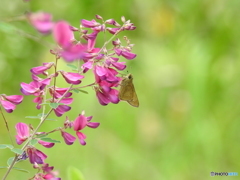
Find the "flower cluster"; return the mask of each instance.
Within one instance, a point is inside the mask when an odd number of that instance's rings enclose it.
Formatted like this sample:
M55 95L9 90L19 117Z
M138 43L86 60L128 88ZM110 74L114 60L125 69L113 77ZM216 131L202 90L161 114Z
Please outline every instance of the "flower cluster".
M89 21L81 19L79 28L71 26L67 21L61 21L53 22L51 14L41 12L37 13L28 13L27 18L34 28L43 34L52 34L54 40L57 46L49 51L55 56L56 61L44 63L40 66L34 67L30 69L32 82L27 83L21 82L21 93L27 96L30 95L34 96L33 102L36 103L36 109L44 111L36 117L40 119L39 125L35 128L24 123L17 123L15 127L17 132L16 141L18 145L25 143L22 149L23 154L16 156L14 163L23 160L28 159L34 168L39 170L32 179L36 180L45 179L52 179L59 180L56 173L52 171L54 167L51 167L45 162L47 155L35 147L37 143L47 148L52 148L58 141L45 137L54 132L59 131L64 140L67 145L72 145L78 138L80 145L86 145L86 135L82 132L84 128L88 127L92 128L96 128L101 124L97 122L91 122L93 116L85 116L84 110L74 121L70 121L67 117L64 123L63 127L59 127L49 132L38 132L39 128L48 117L51 112L54 112L57 117L60 117L67 112L71 110L70 106L74 100L72 95L74 91L82 91L81 88L92 86L98 100L101 105L107 105L110 103L116 104L120 101L118 96L119 92L117 88L123 79L119 76L120 72L126 69L126 62L119 60L122 58L129 60L135 59L136 55L132 51L133 45L127 37L124 37L124 44L116 37L119 33L128 30L133 30L136 28L133 23L123 17L121 19L122 25L113 19L104 20L101 16L96 15L96 20ZM16 105L22 102L24 96L18 95L7 96L3 94L0 97L0 103L5 110L10 113L16 108ZM58 61L62 58L73 67L73 72L58 70ZM112 37L100 47L96 46L97 38L100 33L105 34L108 32ZM89 72L94 76L94 81L82 87L73 87L82 83ZM57 86L57 80L60 76L66 82L67 86L61 87ZM75 131L75 136L66 131ZM45 112L48 106L49 104L49 109L48 113ZM78 61L77 66L74 65L75 61Z
M43 166L39 166L36 162L33 166L36 170L37 168L39 172L36 174L35 174L33 178L30 179L37 180L60 180L62 179L55 176L58 176L58 172L52 170L55 168L53 166L49 166L49 164L45 163L41 165Z

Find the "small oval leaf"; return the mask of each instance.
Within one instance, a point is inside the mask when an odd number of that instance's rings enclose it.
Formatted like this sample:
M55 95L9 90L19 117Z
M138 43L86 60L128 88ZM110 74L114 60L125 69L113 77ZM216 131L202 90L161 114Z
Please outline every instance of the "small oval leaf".
M71 64L67 64L67 66L71 68L73 70L77 70L78 69L75 65Z
M16 167L13 167L13 169L19 171L27 173L29 173L29 171L27 170Z
M10 157L7 161L8 166L10 166L12 163L14 159L14 157Z
M40 138L42 141L54 143L62 143L60 141L49 138Z
M37 116L26 116L25 118L35 119L39 119L39 117Z
M37 144L38 142L38 140L36 139L32 139L30 142L31 145L33 146Z
M5 169L9 167L6 166L0 166L0 169Z
M4 149L8 147L4 144L0 144L0 149Z
M51 103L49 104L51 108L55 109L61 104L59 103Z
M16 148L12 148L14 149L11 149L11 151L17 154L21 154L19 155L23 154L24 151L20 149Z

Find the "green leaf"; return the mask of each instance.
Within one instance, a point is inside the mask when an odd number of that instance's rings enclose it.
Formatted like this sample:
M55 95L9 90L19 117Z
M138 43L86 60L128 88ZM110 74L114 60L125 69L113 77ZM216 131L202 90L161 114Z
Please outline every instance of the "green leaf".
M36 139L32 139L30 142L31 145L33 146L37 144L38 142L38 140Z
M54 143L62 143L60 141L54 140L50 138L39 138L43 141Z
M85 180L85 179L82 174L82 172L78 169L74 167L69 167L67 172L67 176L68 178L66 179L71 180Z
M23 172L28 173L30 172L27 170L16 167L13 167L12 169Z
M12 163L14 159L14 157L10 157L7 161L8 166L10 166Z
M80 90L79 91L83 93L88 94L88 92L83 90L78 89Z
M81 92L87 94L88 94L88 92L80 89L72 89L73 92L77 93Z
M21 154L19 155L23 154L24 151L20 149L16 148L12 148L14 149L11 149L11 151L17 154Z
M79 93L79 90L77 89L72 89L73 92L78 93Z
M49 104L51 108L55 109L60 105L63 103L51 103Z
M4 144L0 144L0 149L4 149L8 147Z
M14 147L12 145L8 144L0 144L0 149L4 149L7 148L12 149Z
M10 149L14 148L13 147L13 146L9 144L4 144Z
M53 121L57 121L57 120L52 118L48 118L45 120Z
M38 117L42 117L47 115L45 114L41 113L37 115Z
M24 118L36 119L40 119L40 117L36 116L27 116Z
M35 137L37 138L42 138L48 136L47 134L40 134Z
M76 66L72 64L67 64L67 66L74 70L78 70L77 66Z
M0 166L0 169L4 169L9 167L8 166Z

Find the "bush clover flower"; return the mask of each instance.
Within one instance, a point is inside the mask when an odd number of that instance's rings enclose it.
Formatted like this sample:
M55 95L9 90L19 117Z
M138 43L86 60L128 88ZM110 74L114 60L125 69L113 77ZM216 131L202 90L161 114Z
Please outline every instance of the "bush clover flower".
M0 95L0 105L2 105L2 107L7 111L5 112L12 113L13 111L14 109L15 111L16 105L17 105L21 103L23 99L23 96L19 95L12 95L8 96L4 94Z

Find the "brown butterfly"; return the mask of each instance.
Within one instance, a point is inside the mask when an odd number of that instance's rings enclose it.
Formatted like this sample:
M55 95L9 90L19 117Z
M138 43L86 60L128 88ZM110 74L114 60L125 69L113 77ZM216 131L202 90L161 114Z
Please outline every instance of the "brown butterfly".
M133 83L133 78L132 74L129 74L125 77L124 77L122 81L121 81L119 93L119 99L123 101L126 101L131 105L135 107L139 107L139 103L138 99Z

